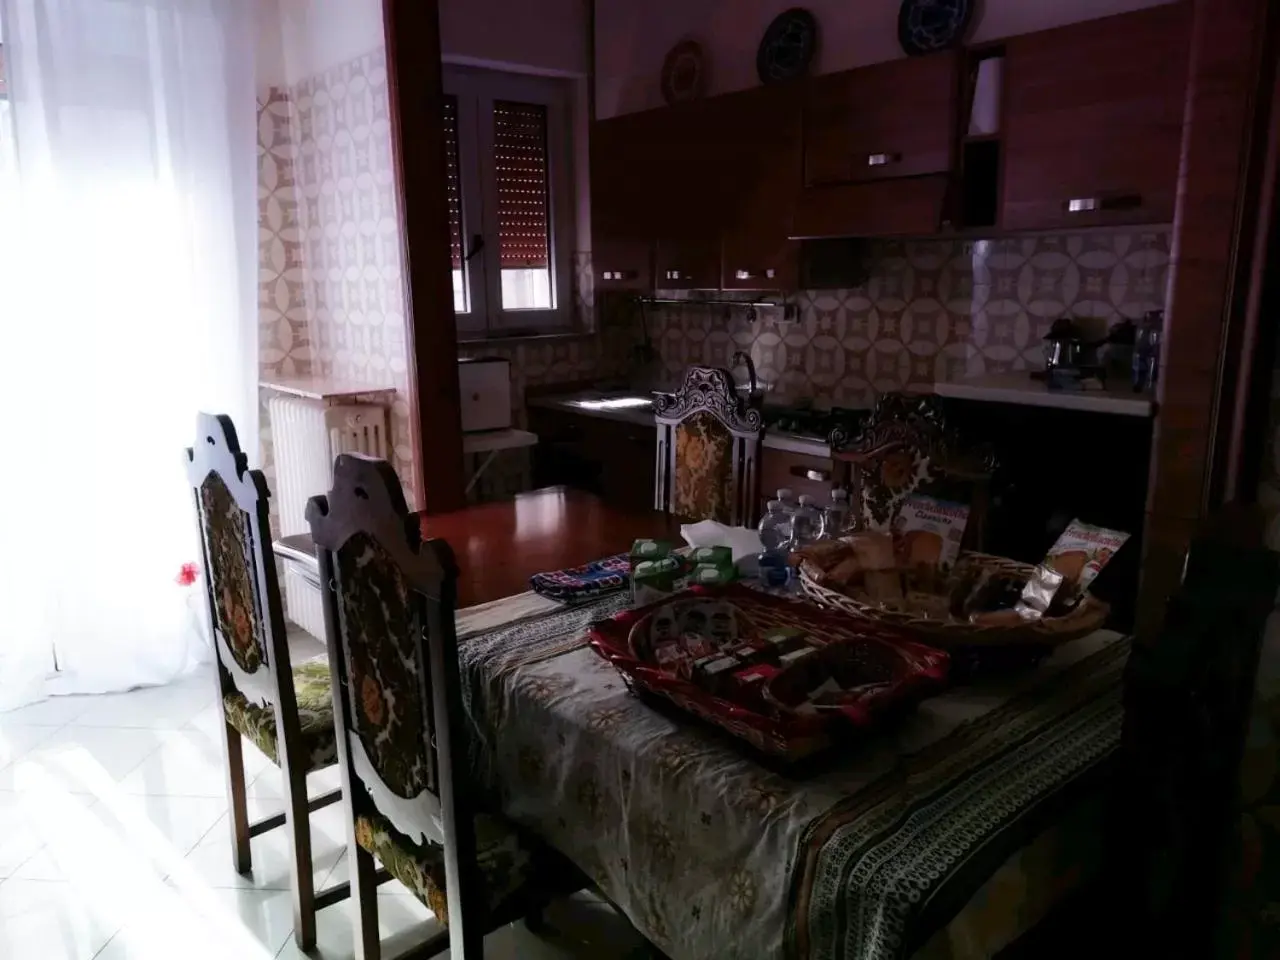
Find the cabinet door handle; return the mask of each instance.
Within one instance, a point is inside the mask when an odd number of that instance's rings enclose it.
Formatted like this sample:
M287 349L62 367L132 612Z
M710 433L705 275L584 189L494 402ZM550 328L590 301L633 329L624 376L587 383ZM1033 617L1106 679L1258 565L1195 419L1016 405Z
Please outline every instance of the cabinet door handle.
M665 279L678 281L683 280L687 281L692 279L689 274L680 270L667 270L665 273Z
M1142 197L1138 194L1115 194L1106 196L1071 198L1065 202L1066 212L1070 214L1092 212L1136 209L1142 207Z
M792 476L816 482L829 482L831 478L829 472L808 468L802 465L792 465L789 471Z
M761 270L741 269L735 270L735 279L741 281L759 279L775 279L776 272L773 268Z
M867 166L874 167L887 165L899 162L901 159L901 155L897 153L872 153L867 155Z
M604 270L601 275L603 281L630 281L636 279L636 271Z

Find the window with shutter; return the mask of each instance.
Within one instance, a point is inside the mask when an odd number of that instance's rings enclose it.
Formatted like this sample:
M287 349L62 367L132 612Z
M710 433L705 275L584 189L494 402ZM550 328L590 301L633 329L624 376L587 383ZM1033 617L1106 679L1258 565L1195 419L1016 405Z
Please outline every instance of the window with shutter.
M446 67L446 92L445 117L451 250L458 331L462 338L562 331L573 327L569 279L572 250L573 190L570 175L569 82L550 78L508 74L467 67Z
M450 236L454 307L456 312L465 313L469 311L467 288L463 267L464 248L463 239L462 198L459 163L458 101L454 95L446 95L444 105L444 125L446 158L447 198Z
M547 147L547 109L544 105L498 100L493 106L494 159L495 165L503 309L550 309L549 194Z

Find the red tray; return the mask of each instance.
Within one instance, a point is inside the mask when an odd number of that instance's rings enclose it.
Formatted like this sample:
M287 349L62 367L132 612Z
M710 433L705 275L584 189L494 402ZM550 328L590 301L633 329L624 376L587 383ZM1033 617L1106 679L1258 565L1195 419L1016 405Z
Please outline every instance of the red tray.
M589 642L593 649L616 668L634 690L662 697L688 712L719 727L766 754L789 762L801 760L874 726L888 711L916 703L944 688L949 665L949 654L908 639L903 633L834 614L804 600L779 597L737 585L718 588L696 588L641 608L622 612L591 625ZM633 641L633 630L642 620L666 606L689 601L690 596L730 602L741 620L754 630L788 626L803 630L815 646L837 643L879 644L878 659L892 663L892 679L859 701L858 717L800 714L778 708L762 700L750 704L718 696L650 660L646 641Z

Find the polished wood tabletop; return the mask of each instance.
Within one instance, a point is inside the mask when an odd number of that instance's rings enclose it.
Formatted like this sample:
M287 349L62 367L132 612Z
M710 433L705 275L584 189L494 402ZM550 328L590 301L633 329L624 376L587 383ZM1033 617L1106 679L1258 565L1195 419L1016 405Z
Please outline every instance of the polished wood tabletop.
M648 537L679 540L679 519L657 511L629 511L609 505L593 494L561 487L552 487L518 495L514 499L476 505L455 512L422 517L423 535L446 539L455 552L460 568L458 606L469 606L524 592L531 575L573 566L628 550L634 539Z

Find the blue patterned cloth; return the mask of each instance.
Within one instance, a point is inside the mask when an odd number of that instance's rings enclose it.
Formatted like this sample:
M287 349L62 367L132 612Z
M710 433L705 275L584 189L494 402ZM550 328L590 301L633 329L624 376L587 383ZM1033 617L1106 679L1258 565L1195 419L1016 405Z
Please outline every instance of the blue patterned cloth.
M622 553L580 566L535 575L530 578L530 588L542 597L566 603L580 602L628 587L630 578L630 562L628 554Z

